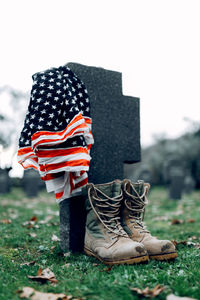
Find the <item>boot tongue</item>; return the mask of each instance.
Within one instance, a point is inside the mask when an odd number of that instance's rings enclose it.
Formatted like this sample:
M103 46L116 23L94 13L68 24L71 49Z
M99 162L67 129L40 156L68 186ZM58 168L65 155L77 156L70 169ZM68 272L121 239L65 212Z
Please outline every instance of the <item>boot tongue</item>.
M141 209L143 209L144 206L142 198L139 198L143 195L144 191L144 181L142 180L138 180L138 181L131 185L130 184L130 188L129 193L134 196L134 200L132 199L130 204L134 210L135 208L136 210L137 211L132 211L131 215L137 218L141 218L142 214Z
M139 195L141 196L144 192L144 181L142 180L138 180L134 185L134 187L138 194ZM133 193L136 194L134 191L133 189Z
M96 184L97 189L97 193L102 200L106 200L106 204L102 202L102 207L104 207L105 214L104 217L105 219L110 220L109 225L109 227L112 227L114 231L120 233L125 236L127 236L123 229L119 223L119 219L120 213L119 209L120 207L120 203L122 199L122 196L121 181L117 180L107 184L97 185ZM108 199L104 196L100 194L98 194L98 190L105 194L105 195L109 197Z
M112 198L119 196L121 193L121 182L117 181L115 181L109 184L96 185L99 190L109 197Z

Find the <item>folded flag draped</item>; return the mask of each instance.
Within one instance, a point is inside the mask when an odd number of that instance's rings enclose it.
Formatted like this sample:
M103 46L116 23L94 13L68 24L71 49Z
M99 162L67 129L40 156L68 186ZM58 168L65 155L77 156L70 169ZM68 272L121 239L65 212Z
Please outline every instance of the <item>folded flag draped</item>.
M22 131L19 139L18 162L22 165L24 169L35 168L39 172L41 179L45 181L48 192L55 192L57 201L61 201L81 193L82 187L86 185L88 181L88 173L90 161L90 148L94 142L91 130L92 121L90 115L90 103L87 90L83 82L66 66L62 66L58 68L52 68L43 72L40 72L33 75L33 83L30 100Z

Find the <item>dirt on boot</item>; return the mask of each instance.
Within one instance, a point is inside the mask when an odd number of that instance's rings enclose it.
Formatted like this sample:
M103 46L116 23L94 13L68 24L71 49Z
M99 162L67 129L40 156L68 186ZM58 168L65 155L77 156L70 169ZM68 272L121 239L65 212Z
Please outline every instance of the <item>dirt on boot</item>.
M121 214L122 224L123 228L133 241L136 241L143 244L148 254L150 259L163 260L175 259L177 257L177 253L174 245L171 241L167 240L160 240L150 234L143 222L145 207L148 201L146 196L150 187L149 183L145 183L142 181L138 181L135 183L133 183L129 180L125 179L122 184L123 196L123 202Z
M87 213L85 241L84 250L86 254L95 257L106 264L112 265L117 264L133 264L148 261L148 255L143 245L132 240L124 230L121 225L120 218L120 210L123 197L122 194L120 181L114 181L110 183L96 185L88 184L88 198L86 201L86 209Z

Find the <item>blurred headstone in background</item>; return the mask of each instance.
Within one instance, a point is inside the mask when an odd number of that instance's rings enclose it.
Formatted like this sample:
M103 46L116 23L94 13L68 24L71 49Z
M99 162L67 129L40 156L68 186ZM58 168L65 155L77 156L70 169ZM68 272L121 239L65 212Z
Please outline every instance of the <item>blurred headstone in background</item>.
M133 164L124 164L124 178L130 179L132 182L136 182L138 180L142 180L147 183L153 184L153 175L151 170L148 164L142 163L140 163L140 166L135 168L137 165Z
M192 167L193 174L192 174L195 180L196 184L195 183L196 187L200 188L200 158L199 158L195 160Z
M152 186L152 179L153 181L152 173L150 169L147 165L143 165L143 166L140 170L140 171L137 175L137 180L142 180L147 183L150 183Z
M31 169L29 169L24 171L24 176L22 180L22 185L25 193L27 197L35 197L38 195L40 188L41 184L41 180L37 170Z
M167 162L166 160L164 174L166 182L169 186L169 197L172 199L176 200L181 199L184 188L185 170L184 164L180 159L175 157L170 157Z
M0 194L2 194L10 192L11 183L10 179L9 174L8 174L11 169L12 168L6 168L4 169L0 169Z
M194 191L195 185L195 181L190 174L188 174L185 176L184 183L184 193L189 194L190 194Z
M90 99L92 123L92 131L95 142L91 149L91 155L92 159L90 164L89 177L89 181L95 184L108 182L118 178L123 180L124 174L124 162L128 163L132 163L140 161L141 152L140 145L140 131L139 108L139 99L134 97L126 96L122 95L122 75L121 73L100 68L86 66L74 63L66 64L84 83L88 91ZM70 247L73 251L80 250L84 235L80 228L85 229L84 221L85 223L84 200L79 197L75 197L72 199L67 199L60 203L60 226L61 246L63 251L69 251ZM81 207L79 216L77 219L77 207ZM72 208L76 205L76 209ZM69 242L69 235L71 240Z

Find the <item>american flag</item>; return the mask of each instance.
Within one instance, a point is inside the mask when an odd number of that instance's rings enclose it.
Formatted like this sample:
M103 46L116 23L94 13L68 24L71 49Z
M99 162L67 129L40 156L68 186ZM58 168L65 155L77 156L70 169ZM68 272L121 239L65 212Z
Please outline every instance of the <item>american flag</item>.
M36 73L33 77L33 88L32 86L30 101L19 141L18 161L25 169L30 168L38 169L41 179L46 182L47 191L50 192L54 191L58 202L71 197L80 193L83 186L87 184L88 180L87 171L89 170L90 156L90 149L93 142L93 136L91 132L90 103L86 87L82 81L66 66L62 66L58 68L52 68L42 72Z

